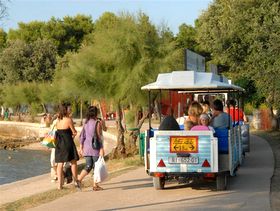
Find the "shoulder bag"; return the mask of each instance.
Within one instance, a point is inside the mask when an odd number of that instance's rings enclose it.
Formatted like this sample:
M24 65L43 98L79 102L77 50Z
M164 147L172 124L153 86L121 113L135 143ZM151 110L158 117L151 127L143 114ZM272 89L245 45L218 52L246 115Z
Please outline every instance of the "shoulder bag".
M96 150L100 150L102 148L102 144L99 137L98 136L97 132L97 128L99 121L97 121L95 125L95 129L94 134L92 140L92 148Z
M41 143L42 145L47 147L50 148L55 148L56 144L56 137L55 132L56 134L56 129L55 124L50 131L46 134Z

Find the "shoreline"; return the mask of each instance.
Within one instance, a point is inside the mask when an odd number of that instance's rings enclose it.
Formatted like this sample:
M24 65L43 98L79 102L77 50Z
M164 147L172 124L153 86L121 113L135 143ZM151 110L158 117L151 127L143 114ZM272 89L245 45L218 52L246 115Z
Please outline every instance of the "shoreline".
M42 146L41 148L40 143L45 134L49 132L50 131L50 127L41 127L39 123L22 122L12 121L0 121L0 149L14 150L24 148L24 149L41 150L42 150L47 147ZM77 132L80 132L81 128L82 127L76 127Z
M40 136L41 138L43 133L44 134L50 129L48 128L42 128L39 123L20 122L12 121L0 121L0 149L16 150L31 144L35 143L40 142Z
M26 138L12 138L10 137L6 138L0 137L0 151L1 149L6 150L14 150L24 148L28 149L30 145L30 149L34 149L34 148L36 145L38 149L40 149L39 144L40 146L40 141L39 139L34 137Z
M38 151L45 152L49 152L50 154L50 149L40 144L41 140L39 137L29 137L23 134L25 133L23 132L28 132L28 134L34 134L34 131L38 132L42 129L46 131L50 131L50 128L39 128L40 124L34 123L12 122L13 121L6 122L0 121L0 127L2 127L3 132L4 128L8 127L8 124L12 125L13 128L19 126L17 131L16 132L20 131L20 133L13 133L14 137L10 136L8 137L1 134L0 137L0 150L3 150L3 153L6 154L10 152L12 153L16 153L18 151L25 150ZM105 145L105 147L109 150L106 150L106 154L111 151L114 147L116 143L116 136L113 135L107 132L104 132L103 134L107 141ZM82 127L76 127L78 134L75 139L76 146L78 146L77 143L78 145L79 132L81 131ZM23 179L19 179L12 182L1 184L0 187L5 184L9 184L20 181ZM15 137L15 135L17 135L20 134L24 136L21 137ZM7 159L11 159L9 155ZM42 171L41 175L45 173L43 172ZM5 165L5 160L4 163Z
M34 142L36 143L32 143L19 148L20 149L35 150L45 151L49 151L50 150L46 147L40 144L40 142Z

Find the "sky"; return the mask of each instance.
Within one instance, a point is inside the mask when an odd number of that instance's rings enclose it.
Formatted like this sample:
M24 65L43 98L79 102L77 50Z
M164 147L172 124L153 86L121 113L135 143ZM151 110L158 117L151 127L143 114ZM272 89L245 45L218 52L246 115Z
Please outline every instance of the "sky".
M141 11L150 17L151 22L157 26L163 23L169 27L174 34L178 33L178 27L183 23L190 25L194 25L194 21L198 18L202 11L207 9L212 0L11 0L7 3L8 11L8 17L2 20L0 27L3 28L7 33L10 28L17 29L17 22L22 22L27 23L34 20L43 21L48 21L53 16L61 19L65 16L74 16L78 14L90 15L95 22L104 12L108 11L117 14L121 12L128 12L135 14L140 11Z

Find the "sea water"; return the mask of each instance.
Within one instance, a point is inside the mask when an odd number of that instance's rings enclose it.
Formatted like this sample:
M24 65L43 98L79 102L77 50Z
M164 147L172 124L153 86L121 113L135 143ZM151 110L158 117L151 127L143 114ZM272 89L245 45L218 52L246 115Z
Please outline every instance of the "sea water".
M13 182L24 179L44 174L50 172L50 152L46 151L33 150L21 149L17 149L15 150L0 150L0 185Z

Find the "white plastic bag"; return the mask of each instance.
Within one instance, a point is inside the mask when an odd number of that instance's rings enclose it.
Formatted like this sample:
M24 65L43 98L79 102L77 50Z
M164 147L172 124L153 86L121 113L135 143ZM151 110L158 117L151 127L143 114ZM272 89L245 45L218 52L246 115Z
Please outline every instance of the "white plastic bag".
M103 182L108 176L108 173L105 165L105 161L103 157L101 155L98 160L95 162L94 173L93 178L95 183Z

